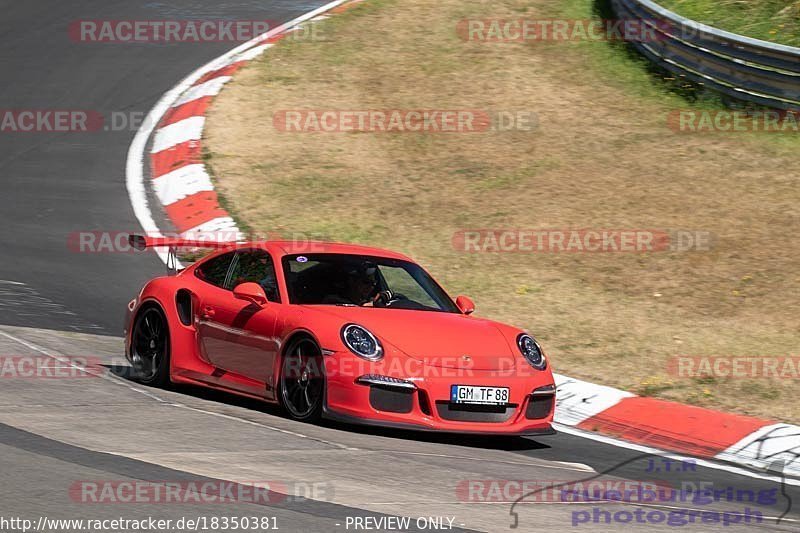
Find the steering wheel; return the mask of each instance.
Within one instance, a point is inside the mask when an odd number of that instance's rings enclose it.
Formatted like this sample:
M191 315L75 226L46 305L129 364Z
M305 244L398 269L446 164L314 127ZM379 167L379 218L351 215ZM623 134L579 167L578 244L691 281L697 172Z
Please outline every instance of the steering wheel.
M390 307L394 303L401 300L407 300L407 297L399 293L395 293L389 289L379 292L377 299L373 302L376 307Z

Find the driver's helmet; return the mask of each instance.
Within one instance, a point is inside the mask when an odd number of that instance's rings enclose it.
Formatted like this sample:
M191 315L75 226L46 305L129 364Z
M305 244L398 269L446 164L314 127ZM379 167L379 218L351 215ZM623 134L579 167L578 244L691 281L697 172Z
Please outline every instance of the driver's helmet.
M348 276L352 278L366 283L367 281L373 284L378 284L378 268L374 263L365 261L351 265L347 270Z
M348 266L347 273L350 283L364 289L369 288L369 294L374 294L379 285L378 268L373 262L363 261Z

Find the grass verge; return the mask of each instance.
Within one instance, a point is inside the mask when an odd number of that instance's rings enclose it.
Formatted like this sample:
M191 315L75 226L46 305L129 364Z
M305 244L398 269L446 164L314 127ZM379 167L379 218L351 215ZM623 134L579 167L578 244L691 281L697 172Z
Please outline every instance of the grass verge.
M800 0L658 0L658 4L683 16L705 24L739 34L766 41L800 47Z

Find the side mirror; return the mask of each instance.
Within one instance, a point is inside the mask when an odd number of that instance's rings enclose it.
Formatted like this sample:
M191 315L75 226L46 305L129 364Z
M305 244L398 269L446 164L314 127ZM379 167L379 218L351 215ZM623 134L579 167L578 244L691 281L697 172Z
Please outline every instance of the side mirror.
M475 305L473 301L469 297L465 296L458 296L456 300L456 304L463 314L468 315L474 313L475 309Z
M268 299L264 290L259 284L252 282L238 284L234 289L233 294L235 298L247 301L260 307L262 307L268 303Z

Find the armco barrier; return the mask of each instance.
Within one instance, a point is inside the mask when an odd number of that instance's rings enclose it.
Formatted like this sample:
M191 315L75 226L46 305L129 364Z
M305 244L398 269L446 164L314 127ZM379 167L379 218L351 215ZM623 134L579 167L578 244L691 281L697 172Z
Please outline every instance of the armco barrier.
M651 27L656 33L657 39L631 43L649 59L672 73L683 76L731 97L774 108L800 111L800 48L770 43L716 29L680 16L649 0L610 0L617 18L625 20L638 20Z

